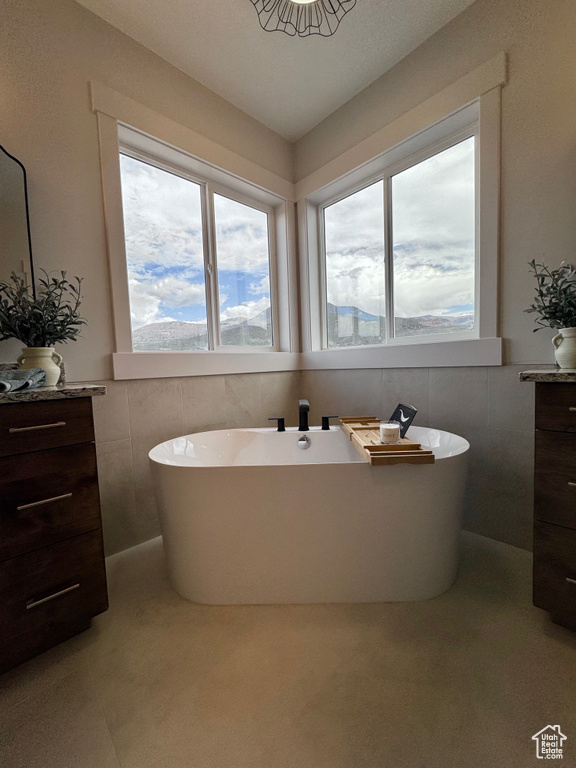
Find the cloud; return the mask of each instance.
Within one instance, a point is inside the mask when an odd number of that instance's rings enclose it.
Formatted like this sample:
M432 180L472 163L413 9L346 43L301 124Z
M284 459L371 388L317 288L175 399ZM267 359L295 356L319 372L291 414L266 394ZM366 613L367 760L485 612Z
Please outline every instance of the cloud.
M474 143L472 138L392 177L393 209L394 292L396 313L401 316L447 313L454 306L474 303ZM132 317L135 326L165 319L171 308L205 304L200 185L132 159L122 156L122 181ZM373 314L385 314L385 282L384 183L379 181L325 209L328 300L334 304L353 305ZM214 195L219 273L241 272L254 299L222 310L220 318L252 317L270 306L270 300L260 294L269 294L268 214L220 195ZM220 307L239 298L226 285L232 278L222 275Z
M127 258L129 266L134 272L145 272L148 265L167 267L184 267L202 271L204 267L201 208L200 185L126 156L121 156L122 188Z
M472 304L474 300L474 139L469 139L392 177L393 216L394 286L395 311L398 316L413 316L446 313L453 305ZM325 209L328 301L342 305L352 304L372 314L384 314L385 275L384 206L384 185L380 181Z
M166 315L161 307L162 303L168 307L182 307L194 305L205 305L205 290L203 284L192 284L172 277L168 277L155 282L151 281L144 282L133 278L129 280L130 305L133 328L157 322L163 322L175 319Z
M181 307L205 303L204 288L204 254L202 230L201 186L195 183L127 156L121 156L122 186L127 259L133 322L136 326L165 319L162 313L168 307ZM224 271L246 274L252 295L269 293L269 263L268 218L266 213L219 195L214 195L217 260L220 275ZM228 300L229 294L225 285L219 300L222 307Z
M256 316L270 307L270 300L266 296L257 301L248 301L236 306L227 308L220 313L220 318L222 322L231 319L241 317L249 319Z
M269 271L268 217L266 213L229 199L223 196L214 194L214 205L216 225L217 259L219 269L223 270L261 273Z
M265 275L261 280L257 282L253 282L249 284L249 292L255 295L259 295L263 293L268 294L270 293L270 280L269 275Z
M451 314L450 307L474 304L474 284L473 275L464 273L457 275L446 276L432 270L422 269L416 274L411 274L408 280L396 280L394 291L396 317L412 317L430 314L438 315Z
M392 178L392 194L394 203L392 220L394 245L418 242L436 243L448 247L463 241L473 241L475 212L474 199L475 190L474 167L474 139L468 139L398 174Z
M149 282L144 284L149 294L158 297L160 301L174 307L180 307L198 304L205 304L205 288L203 283L189 283L174 277L168 277L155 282Z

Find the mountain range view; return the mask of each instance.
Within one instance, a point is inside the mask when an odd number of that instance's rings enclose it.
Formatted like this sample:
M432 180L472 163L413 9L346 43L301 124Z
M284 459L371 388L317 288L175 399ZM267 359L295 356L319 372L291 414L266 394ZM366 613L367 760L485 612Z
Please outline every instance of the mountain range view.
M206 321L165 321L144 325L132 331L133 345L134 351L199 351L208 349L208 333ZM231 318L220 323L222 345L229 346L272 346L271 317L271 311L268 309L248 319L243 317Z
M133 350L138 351L199 351L208 349L208 335L206 322L165 321L148 324L133 330ZM365 312L354 306L339 306L328 303L327 319L328 323L328 347L362 346L382 343L385 336L385 317ZM272 345L271 320L271 310L267 309L251 318L239 317L221 321L221 339L224 346L268 346ZM402 337L469 330L473 328L474 318L473 311L453 315L424 315L415 317L395 318L395 334Z

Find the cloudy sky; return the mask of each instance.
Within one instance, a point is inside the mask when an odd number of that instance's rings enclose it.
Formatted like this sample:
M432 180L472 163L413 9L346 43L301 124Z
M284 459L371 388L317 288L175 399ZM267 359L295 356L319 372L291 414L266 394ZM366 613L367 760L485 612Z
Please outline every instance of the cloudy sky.
M414 317L428 314L453 315L472 310L474 290L474 139L471 138L394 176L392 180L395 315L401 317ZM327 264L327 299L334 304L356 306L372 315L384 314L384 229L383 182L378 182L325 209Z
M121 156L121 172L132 323L133 328L166 320L206 321L206 305L200 185L126 156ZM270 306L267 214L219 195L214 195L220 312L221 321L238 317L252 317Z
M401 317L459 314L473 309L474 274L474 141L473 137L392 177L395 315ZM120 157L132 320L133 328L165 320L206 321L206 307L200 185L126 156ZM373 315L385 315L383 182L378 182L325 209L328 301L337 305L353 305ZM238 317L252 317L270 307L267 214L219 195L214 195L214 206L221 322Z

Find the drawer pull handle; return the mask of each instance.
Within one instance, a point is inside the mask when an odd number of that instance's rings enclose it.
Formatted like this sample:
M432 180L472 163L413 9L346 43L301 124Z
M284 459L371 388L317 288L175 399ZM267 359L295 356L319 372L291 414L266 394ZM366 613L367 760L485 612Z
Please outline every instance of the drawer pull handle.
M568 485L571 487L576 487L576 482L568 481Z
M27 610L29 610L40 605L79 588L81 584L77 583L76 584L61 590L48 596L38 600L31 599L26 602L26 606Z
M16 428L18 427L9 428L9 433L17 433L36 430L45 429L64 426L66 425L66 421L60 421L54 423L24 427Z
M572 407L569 407L569 411L572 412L576 412L576 406Z
M26 504L17 506L17 511L21 511L43 505L65 499L70 498L74 495L70 492L65 494Z
M565 579L568 583L576 585L576 579L571 579L573 578L566 577Z

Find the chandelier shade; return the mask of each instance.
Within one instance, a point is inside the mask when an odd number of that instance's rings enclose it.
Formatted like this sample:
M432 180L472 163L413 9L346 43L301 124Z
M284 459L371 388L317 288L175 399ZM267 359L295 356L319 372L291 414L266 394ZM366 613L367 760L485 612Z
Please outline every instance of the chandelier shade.
M291 36L305 37L316 34L326 37L332 36L339 26L341 19L356 5L356 0L250 0L256 9L261 27L266 31L281 31Z

